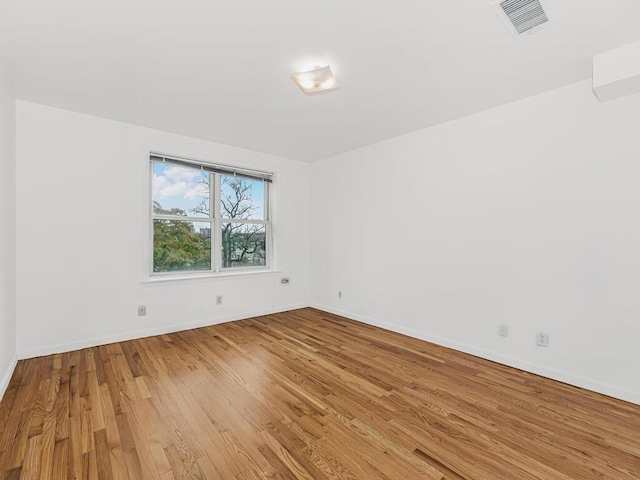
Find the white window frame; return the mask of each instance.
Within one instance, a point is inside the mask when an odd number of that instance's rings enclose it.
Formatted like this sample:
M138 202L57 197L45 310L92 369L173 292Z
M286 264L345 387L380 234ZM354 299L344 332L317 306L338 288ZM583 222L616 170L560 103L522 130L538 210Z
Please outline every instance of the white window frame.
M264 272L273 271L274 252L271 208L272 202L272 181L263 181L264 189L264 220L223 218L221 214L221 176L226 175L236 175L256 180L260 177L272 179L271 173L239 168L226 165L213 164L205 161L172 156L150 152L148 156L149 200L149 262L148 271L151 278L162 279L183 278L209 276L220 276L226 274L234 274ZM155 214L153 210L153 164L162 162L153 158L168 158L167 163L172 163L171 158L191 165L181 165L188 168L205 167L219 169L224 173L210 172L209 217L178 216ZM210 223L211 233L210 243L211 253L211 269L205 270L179 270L164 272L154 272L154 220L164 220L206 223ZM222 242L222 226L227 223L242 224L256 224L265 226L265 266L249 266L223 267Z

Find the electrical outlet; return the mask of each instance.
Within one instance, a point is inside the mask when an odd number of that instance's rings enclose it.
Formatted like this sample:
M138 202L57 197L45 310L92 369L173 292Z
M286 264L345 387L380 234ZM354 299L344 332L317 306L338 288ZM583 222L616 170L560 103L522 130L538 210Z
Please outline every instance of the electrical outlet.
M223 296L221 295L217 295L216 298L216 303L217 305L221 305L223 302Z
M144 305L139 305L138 308L138 316L145 316L146 314L146 306Z
M342 292L340 291L338 291L338 298L341 299L342 297Z
M539 332L536 337L536 344L539 346L548 347L549 345L549 335L546 333Z
M507 337L509 332L507 331L509 330L507 325L500 325L498 328L498 334L502 337Z

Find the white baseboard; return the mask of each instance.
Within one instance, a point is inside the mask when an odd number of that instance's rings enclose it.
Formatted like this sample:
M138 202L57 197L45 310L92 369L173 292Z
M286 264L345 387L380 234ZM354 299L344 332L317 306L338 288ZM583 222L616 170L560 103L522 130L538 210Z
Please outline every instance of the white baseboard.
M17 364L18 358L15 353L6 371L2 377L0 381L0 400L2 400L11 379L14 371Z
M126 332L119 334L103 336L80 340L73 342L51 345L18 351L18 359L25 359L54 354L61 353L113 343L172 333L244 319L302 308L310 306L307 304L297 304L279 308L272 308L214 319L209 319L193 322L168 325L156 328Z
M368 317L318 304L311 303L311 307L398 333L446 347L515 368L595 392L640 405L640 392L636 392L605 383L533 363L531 362L486 350L462 343L399 326Z
M303 308L311 307L415 338L443 346L558 381L640 405L640 392L636 392L605 383L533 363L448 339L392 324L375 319L319 304L293 304L282 308L273 308L215 319L163 326L158 328L143 330L73 342L42 347L20 351L0 384L0 393L4 394L18 359L23 359L65 352L118 342L171 333L229 322L247 318Z

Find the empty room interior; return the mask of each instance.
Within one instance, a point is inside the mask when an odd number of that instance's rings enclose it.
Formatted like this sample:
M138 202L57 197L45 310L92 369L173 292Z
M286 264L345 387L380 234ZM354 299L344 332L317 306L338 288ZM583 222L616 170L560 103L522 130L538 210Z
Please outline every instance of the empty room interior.
M535 480L640 479L640 3L636 0L276 1L159 0L0 0L0 480L36 479Z

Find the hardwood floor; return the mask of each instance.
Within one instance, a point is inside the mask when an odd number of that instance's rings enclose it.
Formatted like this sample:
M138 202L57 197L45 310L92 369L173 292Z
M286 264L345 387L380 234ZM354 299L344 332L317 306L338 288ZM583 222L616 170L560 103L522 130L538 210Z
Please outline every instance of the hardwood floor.
M19 362L0 408L0 478L7 479L192 479L432 479L437 480L640 479L640 407L542 378L444 348L308 308L194 330L109 345Z

